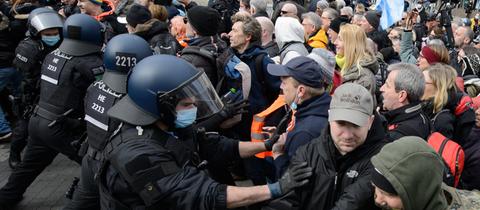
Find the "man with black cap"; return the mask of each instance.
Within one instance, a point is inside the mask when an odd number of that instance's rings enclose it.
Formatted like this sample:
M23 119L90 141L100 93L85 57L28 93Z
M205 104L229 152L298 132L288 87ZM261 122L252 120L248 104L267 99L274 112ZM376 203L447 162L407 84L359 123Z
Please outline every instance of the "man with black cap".
M295 191L296 196L294 200L300 204L300 209L375 209L373 198L373 190L371 186L371 174L374 169L370 162L370 157L377 153L383 145L384 134L381 129L375 127L373 110L374 102L371 93L361 85L351 83L347 83L338 87L333 94L328 117L329 125L323 131L322 135L299 149L291 161L292 165L306 161L314 170L311 180L311 185L300 188Z
M474 191L459 190L448 186L442 182L443 180L444 165L442 157L437 154L426 141L418 137L407 136L384 146L379 153L371 158L374 169L371 176L372 180L372 184L375 189L375 204L383 209L422 210L458 209L473 210L480 209L480 192Z
M314 60L305 56L301 56L290 60L286 65L268 64L268 72L273 75L281 77L282 82L280 88L282 89L286 103L294 113L289 128L285 131L281 131L282 135L272 151L277 177L280 177L288 167L290 160L300 146L304 145L320 135L323 128L327 125L328 113L328 109L331 98L326 89L332 82L332 77L328 70L321 66Z
M374 11L369 11L365 13L363 20L361 22L361 26L365 31L366 34L368 38L372 39L377 45L377 49L378 51L386 47L391 46L391 41L389 40L386 32L380 28L380 18L381 14L377 11L373 10Z
M114 14L115 7L111 0L78 0L77 6L80 10L82 14L87 14L94 18L98 21L103 24L103 26L105 33L105 39L104 43L106 44L110 39L119 34L126 33L127 31L123 25L117 21L117 17L115 13ZM104 11L104 8L108 8L108 10Z
M168 24L157 19L152 17L151 13L147 7L137 4L133 4L130 8L127 13L126 18L127 23L126 27L129 33L137 35L141 37L149 43L151 48L155 51L156 54L165 54L176 55L181 51L181 47L177 40L171 35L169 31Z
M28 187L35 179L54 159L60 153L80 164L81 158L72 144L84 133L85 127L82 119L84 115L83 100L88 86L103 74L104 70L101 55L101 50L103 42L100 22L85 14L76 14L69 17L65 22L63 28L63 41L58 48L46 56L41 69L39 102L35 108L29 122L28 130L30 135L24 154L24 159L11 174L7 182L0 191L0 208L12 206L22 199L22 195Z
M188 42L188 47L181 51L181 57L195 66L195 67L203 69L214 86L216 86L218 81L217 75L216 56L221 54L227 47L227 45L217 34L220 21L220 14L214 9L203 6L196 6L188 10L187 15L186 36L190 39Z
M337 39L341 24L342 25L348 23L349 19L344 16L339 16L331 21L330 26L327 32L328 37L329 39L328 48L334 52L336 51L336 48L334 44L333 44L336 40Z

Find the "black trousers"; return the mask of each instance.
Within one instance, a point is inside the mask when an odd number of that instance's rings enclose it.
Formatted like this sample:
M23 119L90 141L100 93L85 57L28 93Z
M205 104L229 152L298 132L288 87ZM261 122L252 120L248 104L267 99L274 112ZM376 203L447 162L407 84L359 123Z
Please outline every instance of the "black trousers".
M93 159L90 155L85 155L82 161L81 176L80 181L78 187L74 192L72 200L67 205L63 210L80 210L82 209L87 210L91 210L100 209L100 202L99 187L95 179L95 175L98 171L101 166L101 161Z
M77 155L77 151L71 146L71 142L75 140L76 133L79 133L78 129L80 128L79 123L65 121L57 123L51 127L47 127L51 121L35 114L30 118L29 125L29 130L30 138L27 144L22 162L10 175L7 182L0 190L0 206L10 206L14 205L21 200L25 191L36 178L54 159L58 153L61 153L80 164L82 159Z
M27 144L28 134L28 120L24 119L20 116L14 127L10 146L10 152L17 153L21 153Z

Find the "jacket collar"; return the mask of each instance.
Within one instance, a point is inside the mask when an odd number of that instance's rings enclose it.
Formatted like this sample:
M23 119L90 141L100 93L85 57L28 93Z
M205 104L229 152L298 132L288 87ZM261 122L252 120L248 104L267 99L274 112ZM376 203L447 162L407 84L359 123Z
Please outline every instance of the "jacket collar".
M386 112L384 115L389 123L390 124L407 120L408 119L413 118L422 112L422 105L419 103L415 103L413 104L409 104L391 111Z

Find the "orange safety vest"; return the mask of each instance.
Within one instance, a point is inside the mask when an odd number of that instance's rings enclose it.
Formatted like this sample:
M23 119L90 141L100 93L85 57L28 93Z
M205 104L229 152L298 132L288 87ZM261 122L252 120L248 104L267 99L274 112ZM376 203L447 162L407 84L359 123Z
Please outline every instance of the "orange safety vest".
M284 97L284 95L279 95L277 99L265 110L258 114L254 115L251 128L251 141L254 142L264 142L265 139L263 135L263 128L265 124L265 120L268 116L286 105ZM261 152L256 154L255 156L259 158L271 157L273 152L269 151L265 151L267 152Z

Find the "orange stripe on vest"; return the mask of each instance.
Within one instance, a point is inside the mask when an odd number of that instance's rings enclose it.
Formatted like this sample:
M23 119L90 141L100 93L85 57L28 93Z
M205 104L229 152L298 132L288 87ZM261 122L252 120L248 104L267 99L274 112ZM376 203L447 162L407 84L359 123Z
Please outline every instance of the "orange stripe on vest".
M279 95L277 99L265 110L258 114L254 115L251 128L251 141L254 142L264 142L265 139L263 135L263 128L265 125L265 120L268 116L286 105L284 97L284 95ZM255 156L259 158L264 158L270 156L272 156L272 152L268 151L269 152L265 152L257 153Z

